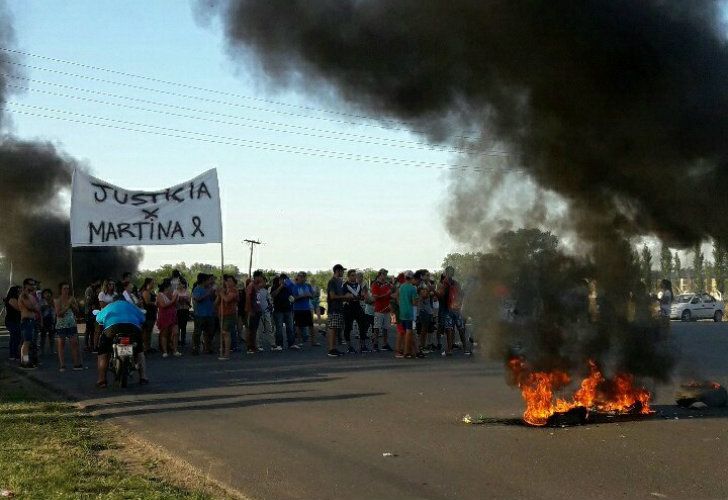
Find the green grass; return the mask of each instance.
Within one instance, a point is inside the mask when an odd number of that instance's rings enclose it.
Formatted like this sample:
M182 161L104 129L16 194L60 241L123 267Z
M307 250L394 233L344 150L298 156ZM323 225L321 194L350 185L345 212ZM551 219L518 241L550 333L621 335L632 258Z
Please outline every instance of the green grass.
M15 492L16 498L59 499L67 498L134 499L200 499L209 498L205 493L185 490L156 475L157 463L153 458L134 465L114 439L112 429L68 403L43 401L40 392L10 376L0 368L0 488Z

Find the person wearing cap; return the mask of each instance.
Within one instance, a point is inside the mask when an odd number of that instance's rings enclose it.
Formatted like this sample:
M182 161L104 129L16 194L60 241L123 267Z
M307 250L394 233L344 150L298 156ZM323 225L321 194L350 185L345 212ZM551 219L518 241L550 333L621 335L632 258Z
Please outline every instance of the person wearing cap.
M392 285L388 282L387 277L388 271L383 268L378 271L375 281L371 287L371 295L374 301L374 320L372 338L373 349L375 352L380 350L379 345L380 336L383 344L381 350L384 351L392 351L388 341L390 325L391 325L390 314L390 301L392 297L393 289Z
M413 283L414 279L414 273L409 270L404 272L405 283L400 286L398 294L399 298L399 320L405 333L404 338L403 354L405 358L413 358L415 355L413 332L413 325L415 318L415 307L417 303L418 296L416 287Z
M337 357L343 355L336 347L336 343L338 332L344 327L343 308L343 301L354 297L351 293L344 293L342 278L345 268L340 264L333 266L333 275L327 285L327 293L328 315L327 327L328 357Z

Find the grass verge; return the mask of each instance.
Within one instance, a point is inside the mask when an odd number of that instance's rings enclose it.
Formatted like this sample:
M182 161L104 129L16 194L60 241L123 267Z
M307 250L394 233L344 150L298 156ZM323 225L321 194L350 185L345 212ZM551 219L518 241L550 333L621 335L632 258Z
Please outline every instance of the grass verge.
M118 428L97 420L81 411L71 403L54 401L37 385L0 367L0 492L6 490L13 493L15 498L61 499L65 498L138 499L203 499L228 497L224 492L190 486L189 481L169 476L169 468L159 456L140 450L140 444L125 442Z

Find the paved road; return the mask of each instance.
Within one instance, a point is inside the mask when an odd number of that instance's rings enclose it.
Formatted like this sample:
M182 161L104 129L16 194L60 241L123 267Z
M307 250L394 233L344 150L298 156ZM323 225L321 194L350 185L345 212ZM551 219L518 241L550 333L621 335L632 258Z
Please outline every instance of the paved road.
M266 353L220 362L210 356L150 360L153 383L143 388L94 390L92 371L57 373L50 362L32 374L73 394L101 416L128 427L172 450L203 470L254 498L548 498L728 498L728 411L689 413L672 407L672 387L657 387L657 408L663 416L646 421L609 424L560 429L537 429L516 425L466 426L459 421L466 412L507 419L520 415L522 406L519 394L505 385L502 366L477 357L430 358L420 361L396 360L384 354L328 359L321 348L301 352ZM728 323L674 324L673 333L684 355L679 373L700 369L703 375L728 384Z

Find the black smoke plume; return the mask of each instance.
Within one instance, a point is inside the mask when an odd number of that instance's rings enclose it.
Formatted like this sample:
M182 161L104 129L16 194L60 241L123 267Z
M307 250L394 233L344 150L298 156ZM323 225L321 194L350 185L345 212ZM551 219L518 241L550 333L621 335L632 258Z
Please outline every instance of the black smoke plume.
M0 253L13 264L14 282L19 283L25 276L41 280L43 287L55 288L60 281L70 281L70 240L68 200L62 197L69 193L73 169L79 167L76 162L51 144L46 142L21 140L5 133L0 139L0 185L1 193L0 234ZM93 277L119 276L124 271L136 271L142 255L140 251L120 248L74 249L74 283L78 286L86 286ZM0 12L0 38L4 47L13 42L14 35L7 14ZM9 74L17 72L16 66L7 63L13 59L4 53L0 58L0 73ZM0 98L4 104L8 94L5 77L0 74ZM0 123L4 128L8 127L7 119L2 115Z
M343 99L377 117L409 121L414 129L427 131L432 139L447 142L467 131L479 141L507 143L512 153L511 164L524 169L543 188L559 193L580 213L598 214L595 220L610 219L622 231L656 234L676 244L691 245L709 236L723 239L728 232L728 221L704 216L708 213L722 213L728 209L726 162L728 155L728 53L717 0L599 0L538 2L525 0L456 0L445 2L358 0L288 0L206 2L222 15L228 41L235 55L247 50L258 56L264 70L282 84L307 84L312 91L323 82L333 86ZM696 193L685 204L685 193Z
M542 322L533 335L545 336L551 350L562 351L569 342L589 342L595 350L608 350L616 334L627 329L627 310L648 291L632 279L635 269L629 241L633 236L654 235L675 246L689 246L710 237L726 243L728 219L714 216L728 211L728 140L728 53L721 14L722 2L710 0L557 0L546 2L523 0L455 0L444 2L361 0L248 0L204 2L202 10L221 16L233 58L248 64L254 56L275 84L303 86L315 94L332 90L344 101L378 119L404 121L434 142L456 144L465 131L473 145L500 145L511 153L498 167L517 167L521 173L474 173L453 179L453 200L446 223L454 237L472 244L492 245L496 227L507 227L514 218L528 225L558 224L576 234L576 256L560 262L568 268L567 276L591 278L598 285L601 305L619 319L585 340L562 337L570 321L559 303L562 283L541 277L539 295L547 304L551 329ZM648 347L623 348L623 365L652 355ZM523 185L534 186L522 208L505 207L504 196L521 198ZM646 361L641 374L664 376L665 364L652 371ZM555 218L552 197L564 206Z

